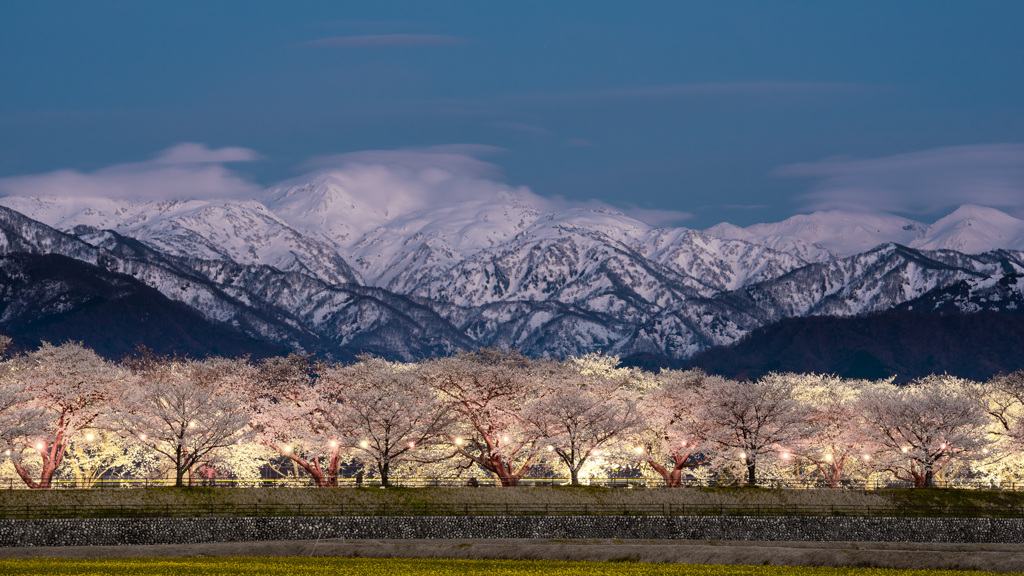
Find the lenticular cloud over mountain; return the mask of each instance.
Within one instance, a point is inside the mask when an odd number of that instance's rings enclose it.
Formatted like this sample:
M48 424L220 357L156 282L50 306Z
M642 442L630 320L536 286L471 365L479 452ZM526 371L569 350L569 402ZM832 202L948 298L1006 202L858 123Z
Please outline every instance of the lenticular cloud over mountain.
M164 150L151 160L141 162L117 164L88 173L72 170L61 170L45 173L0 179L0 196L49 196L83 198L103 198L137 200L180 200L200 198L238 198L251 197L261 187L226 167L225 163L254 161L260 157L256 152L247 148L233 147L210 149L205 144L183 143Z
M862 159L843 157L830 158L816 162L787 165L775 170L778 176L809 178L816 180L813 190L805 196L805 207L815 210L829 209L862 210L915 213L927 213L968 204L1023 209L1024 203L1024 144L1006 143L939 148L878 158Z

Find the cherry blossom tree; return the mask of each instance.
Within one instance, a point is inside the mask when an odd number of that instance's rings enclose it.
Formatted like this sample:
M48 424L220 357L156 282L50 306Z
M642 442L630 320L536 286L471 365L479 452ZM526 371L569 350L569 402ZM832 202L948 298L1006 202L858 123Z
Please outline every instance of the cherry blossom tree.
M624 441L626 436L639 429L642 420L636 396L628 387L632 378L631 372L581 372L579 363L568 360L547 373L543 384L544 392L524 406L523 417L536 435L569 471L571 485L579 485L579 473L591 456L595 456L608 445Z
M16 440L26 437L38 435L43 431L45 411L40 408L33 408L31 401L33 396L19 369L23 364L20 360L6 359L0 362L0 449L9 454ZM10 344L10 337L0 337L0 354Z
M251 384L250 399L252 419L250 425L256 434L256 441L273 450L307 472L317 487L337 487L342 454L342 439L348 432L349 427L342 415L341 390L331 382L324 382L318 375L333 370L327 363L313 364L310 357L293 354L283 358L277 357L264 360Z
M74 481L74 487L83 489L92 488L106 475L115 474L125 477L145 477L157 464L155 457L140 443L131 438L126 439L113 432L100 428L84 429L69 442L62 465L57 471L60 478L69 478Z
M967 385L968 394L989 414L995 426L991 431L992 436L1002 441L1008 451L1021 452L1024 448L1024 371L1016 371L1010 374L999 374L985 383L971 383Z
M439 395L457 419L454 431L447 435L455 450L455 454L464 457L470 466L475 464L497 476L502 486L516 486L537 458L537 441L541 433L522 418L524 406L543 393L540 383L545 371L551 368L552 362L532 360L516 351L506 351L498 349L482 349L475 352L463 352L451 357L424 362L421 371L423 378Z
M125 381L125 373L80 344L71 342L58 346L44 342L38 349L16 362L10 378L20 381L29 397L18 404L19 408L35 414L33 425L25 429L13 443L12 460L17 473L31 489L47 489L51 487L54 475L63 462L68 445L75 435L92 425L109 411L109 400L112 390ZM41 460L36 479L25 465L25 457L38 456Z
M446 438L454 418L451 409L439 400L434 390L424 385L416 371L417 365L388 362L379 358L364 356L357 363L346 367L334 367L323 370L320 377L320 384L342 399L339 414L339 424L345 426L344 443L356 460L375 467L384 486L389 485L391 472L405 463L432 461L431 450Z
M979 458L991 442L986 437L989 416L970 395L966 381L947 375L934 375L916 380L904 386L884 384L865 389L856 407L866 425L865 429L876 446L877 466L891 472L899 479L912 482L915 487L930 487L935 485L934 475L952 461Z
M795 398L809 408L800 440L791 446L782 446L780 457L784 460L798 457L812 466L817 475L831 488L837 488L848 473L849 469L870 465L870 439L866 434L860 418L857 402L864 387L872 384L861 380L846 380L833 376L809 374L781 374L777 377L791 380L795 384L794 392Z
M763 461L776 457L780 449L797 444L806 434L806 428L801 425L809 418L809 409L794 397L795 382L782 375L771 373L753 382L742 382L715 377L706 378L700 391L703 400L694 419L708 428L708 442L734 454L746 469L747 484L757 484L757 466Z
M643 446L647 464L663 478L667 488L681 487L683 471L706 464L717 448L709 442L715 423L699 419L699 411L704 401L704 385L707 375L699 370L664 370L657 376L657 385L651 389L642 401L641 408L646 417L646 429L642 437L646 439Z
M183 486L185 475L215 451L234 445L247 439L250 418L244 393L253 374L252 366L246 361L215 358L203 361L187 360L168 360L149 363L136 373L132 383L121 391L114 417L118 429L124 437L137 441L170 461L175 473L175 486Z

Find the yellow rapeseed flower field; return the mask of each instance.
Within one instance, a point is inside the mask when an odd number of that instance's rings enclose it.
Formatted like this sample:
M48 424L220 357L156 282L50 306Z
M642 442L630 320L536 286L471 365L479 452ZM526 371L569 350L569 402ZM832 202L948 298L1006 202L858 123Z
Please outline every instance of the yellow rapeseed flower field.
M500 560L376 559L347 558L152 558L107 560L62 559L0 560L0 574L7 576L176 576L199 575L295 576L443 576L750 576L996 576L994 572L844 568L663 564L628 562L579 562Z

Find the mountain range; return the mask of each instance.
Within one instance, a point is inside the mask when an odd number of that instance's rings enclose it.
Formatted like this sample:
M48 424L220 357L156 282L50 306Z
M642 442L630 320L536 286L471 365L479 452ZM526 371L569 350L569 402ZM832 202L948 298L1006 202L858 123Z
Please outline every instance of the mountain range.
M486 346L512 346L535 356L562 356L601 351L656 365L680 365L714 347L747 345L768 327L818 318L858 319L905 314L1016 316L1024 305L1024 222L996 209L965 205L930 225L892 215L825 211L745 228L723 223L705 230L653 227L607 206L578 207L509 187L455 203L424 203L405 196L353 191L342 174L327 171L267 189L252 199L131 200L49 196L0 197L0 329L27 342L64 337L82 340L109 354L123 353L131 339L159 350L196 354L272 354L291 349L343 360L365 352L406 360ZM1017 369L1024 354L1008 354L992 371ZM169 324L165 335L140 325L145 316ZM120 316L95 312L103 309L118 310ZM906 369L885 361L891 372Z

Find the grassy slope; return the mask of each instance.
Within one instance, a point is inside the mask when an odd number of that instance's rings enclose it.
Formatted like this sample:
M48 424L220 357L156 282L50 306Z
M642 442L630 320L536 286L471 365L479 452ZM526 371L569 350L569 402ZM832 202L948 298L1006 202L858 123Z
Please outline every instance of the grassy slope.
M592 487L531 487L509 488L481 487L477 488L393 488L385 490L370 488L315 489L311 488L171 488L37 491L21 490L0 491L0 506L141 505L210 504L292 504L315 505L324 503L409 504L431 503L436 504L489 503L496 504L536 504L707 505L821 505L882 507L896 505L979 506L989 508L1021 508L1024 504L1024 493L936 489L860 491L854 490L774 490L752 488L719 488L635 489Z

